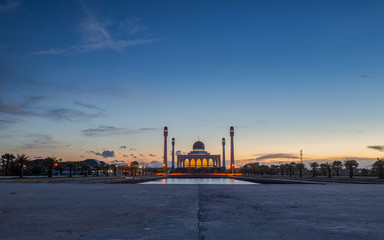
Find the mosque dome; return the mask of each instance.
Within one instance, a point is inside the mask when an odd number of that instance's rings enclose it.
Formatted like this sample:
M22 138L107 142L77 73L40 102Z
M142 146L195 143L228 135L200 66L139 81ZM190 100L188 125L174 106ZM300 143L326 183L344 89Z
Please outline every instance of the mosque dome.
M193 150L205 150L205 146L203 142L199 141L198 141L194 143L193 146Z

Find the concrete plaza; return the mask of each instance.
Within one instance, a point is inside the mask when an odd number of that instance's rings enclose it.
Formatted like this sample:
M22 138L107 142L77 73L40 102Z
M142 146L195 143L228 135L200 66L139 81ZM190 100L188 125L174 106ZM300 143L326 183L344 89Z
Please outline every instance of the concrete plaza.
M254 185L176 185L100 184L60 183L51 184L21 183L0 183L0 239L212 239L312 239L384 239L384 185L342 184L276 184Z

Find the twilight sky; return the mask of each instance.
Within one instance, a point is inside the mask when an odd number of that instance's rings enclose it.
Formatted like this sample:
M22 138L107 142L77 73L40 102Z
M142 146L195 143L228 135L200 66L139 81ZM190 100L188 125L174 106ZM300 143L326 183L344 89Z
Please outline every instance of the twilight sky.
M205 143L207 152L221 155L221 137L229 138L229 126L235 126L235 158L239 165L252 161L266 163L298 160L300 148L304 150L304 161L329 161L355 158L364 166L369 166L375 157L383 157L384 145L383 103L384 77L384 1L325 0L311 1L194 1L82 1L0 0L0 153L26 153L32 158L53 155L66 161L94 158L108 162L119 160L127 162L135 160L146 162L162 161L163 127L169 126L169 139L176 137L176 150L187 153L198 138ZM229 156L229 144L227 144L227 161Z

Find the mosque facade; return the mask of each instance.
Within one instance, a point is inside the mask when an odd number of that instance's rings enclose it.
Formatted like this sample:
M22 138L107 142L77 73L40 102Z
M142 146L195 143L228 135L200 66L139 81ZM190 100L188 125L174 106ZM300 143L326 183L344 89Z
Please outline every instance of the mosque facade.
M217 154L211 154L205 150L205 146L203 142L198 141L193 144L193 150L187 154L177 154L176 165L175 162L175 153L174 149L175 145L175 140L176 139L172 138L172 166L169 170L168 166L167 155L168 155L167 146L168 128L164 126L164 146L163 167L164 173L170 172L183 173L189 173L193 172L202 173L213 173L224 172L226 171L225 158L225 138L222 138L222 142L223 150L222 156ZM234 135L234 128L230 126L230 137L231 141L230 150L230 162L229 171L233 173L235 168L234 159L234 143L233 139Z
M222 170L221 163L221 155L212 155L205 150L205 146L203 142L198 141L193 144L193 150L187 154L183 155L177 155L177 165L176 172L184 172L194 170L212 170L217 172Z

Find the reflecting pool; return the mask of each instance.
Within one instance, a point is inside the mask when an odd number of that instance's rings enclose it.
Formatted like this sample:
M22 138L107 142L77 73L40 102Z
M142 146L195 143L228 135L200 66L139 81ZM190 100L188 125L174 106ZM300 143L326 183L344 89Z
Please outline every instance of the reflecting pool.
M162 179L140 183L138 184L225 184L229 185L238 184L259 184L259 183L237 180L226 178L165 178L167 179Z

